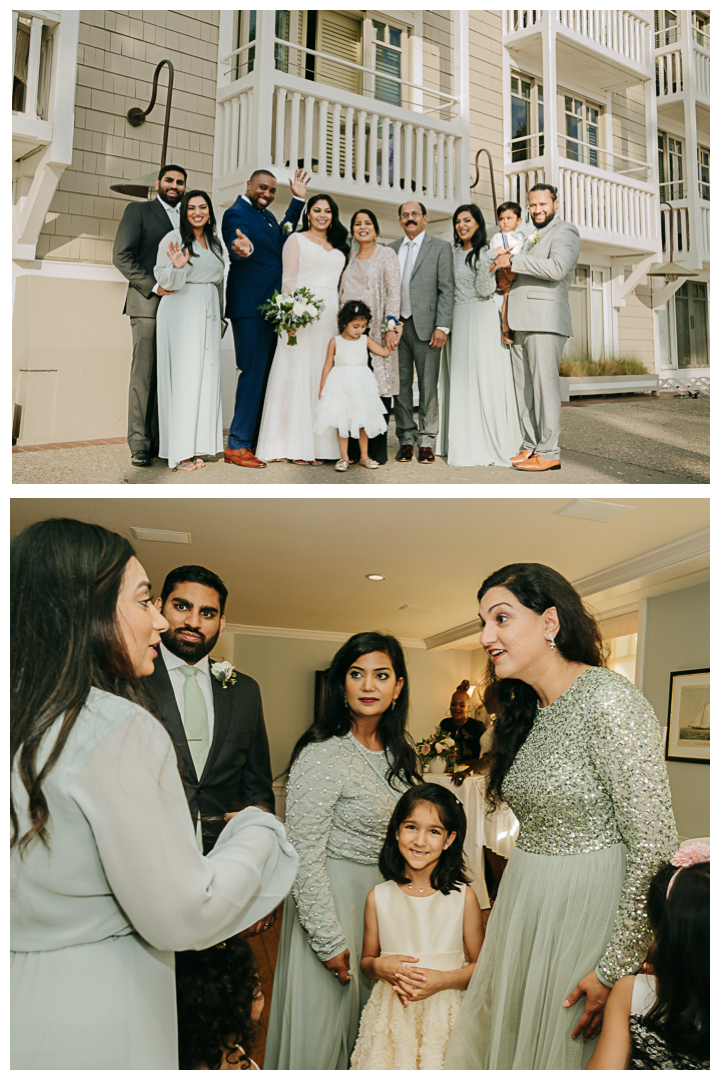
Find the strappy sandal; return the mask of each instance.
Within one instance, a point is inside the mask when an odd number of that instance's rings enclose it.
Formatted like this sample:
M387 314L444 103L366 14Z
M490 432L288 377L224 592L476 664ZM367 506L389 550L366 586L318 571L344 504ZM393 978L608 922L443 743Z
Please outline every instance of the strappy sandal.
M196 459L187 459L177 464L172 471L182 471L187 472L194 471L199 467L196 463Z
M198 469L205 467L205 463L203 459L196 457L193 460L197 470Z

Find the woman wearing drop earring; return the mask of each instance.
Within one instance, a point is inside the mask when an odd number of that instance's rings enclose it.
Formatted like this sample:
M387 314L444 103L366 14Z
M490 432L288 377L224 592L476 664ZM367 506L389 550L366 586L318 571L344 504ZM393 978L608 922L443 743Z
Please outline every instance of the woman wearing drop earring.
M553 569L539 564L511 564L489 576L478 591L483 646L489 657L487 684L491 689L496 717L487 795L491 807L505 799L520 821L520 833L502 879L488 925L484 946L451 1037L445 1069L581 1069L587 1064L601 1026L604 1005L614 981L639 969L651 940L644 901L652 874L675 853L677 838L657 718L644 696L624 677L605 668L601 633L573 586Z
M373 986L361 971L364 902L369 891L382 880L377 863L396 800L419 778L417 756L407 731L408 683L403 650L395 638L377 633L359 633L350 638L335 655L327 675L326 694L320 716L300 738L291 754L287 793L286 829L301 863L292 892L286 898L270 1015L264 1069L347 1070L359 1027L360 1015Z

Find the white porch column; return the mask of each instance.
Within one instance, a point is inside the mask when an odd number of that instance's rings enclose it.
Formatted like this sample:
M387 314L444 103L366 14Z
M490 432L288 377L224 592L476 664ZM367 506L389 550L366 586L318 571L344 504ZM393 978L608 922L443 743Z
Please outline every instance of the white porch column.
M455 10L453 14L454 30L454 94L460 99L457 108L457 121L461 128L461 135L457 142L456 172L455 176L456 198L462 204L470 201L470 96L469 73L469 10Z
M275 10L259 10L257 12L257 39L254 69L257 74L256 92L257 96L254 120L256 125L253 141L258 167L271 167L272 129L272 115L275 63L274 57L275 19Z
M37 99L39 76L40 53L43 23L43 19L34 17L31 24L25 104L25 119L35 119L37 115Z
M678 10L678 23L680 27L680 40L683 81L683 113L685 134L686 176L688 211L689 257L682 253L679 261L683 261L689 268L702 269L701 236L701 226L699 200L697 155L697 129L695 99L696 91L696 78L692 31L692 9Z
M542 58L544 101L544 139L545 181L559 188L558 106L557 101L557 60L556 56L557 18L555 11L544 10L542 20Z

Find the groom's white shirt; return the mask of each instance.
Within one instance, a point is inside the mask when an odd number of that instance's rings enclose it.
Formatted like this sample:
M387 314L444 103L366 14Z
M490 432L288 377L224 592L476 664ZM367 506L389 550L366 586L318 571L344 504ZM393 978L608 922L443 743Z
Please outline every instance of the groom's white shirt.
M184 693L185 677L179 669L188 662L168 650L161 641L160 647L170 680L182 722L185 726L184 705ZM207 655L193 665L198 673L198 682L207 706L209 745L212 744L214 724L214 707L209 660Z

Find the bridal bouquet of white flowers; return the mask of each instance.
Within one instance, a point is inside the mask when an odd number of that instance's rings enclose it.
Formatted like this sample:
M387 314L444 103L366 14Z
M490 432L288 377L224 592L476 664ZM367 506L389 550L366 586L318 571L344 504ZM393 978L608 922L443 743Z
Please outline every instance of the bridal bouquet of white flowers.
M270 300L259 307L265 318L274 324L274 332L279 335L286 332L289 345L296 345L298 330L318 320L325 307L325 302L315 297L307 287L301 287L290 293L282 293L276 290Z

